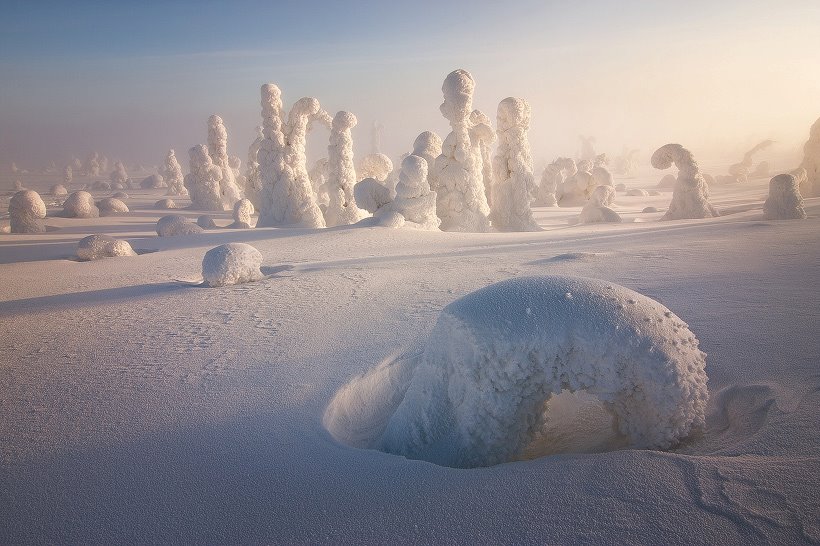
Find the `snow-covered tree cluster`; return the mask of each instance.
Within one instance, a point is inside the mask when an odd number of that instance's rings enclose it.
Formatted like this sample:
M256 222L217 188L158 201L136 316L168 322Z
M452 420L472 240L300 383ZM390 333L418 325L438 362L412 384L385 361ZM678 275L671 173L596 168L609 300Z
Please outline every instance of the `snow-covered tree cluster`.
M240 189L237 185L235 173L230 164L230 159L227 152L227 133L222 118L217 115L211 115L208 120L208 146L200 144L193 147L189 150L190 169L188 175L184 177L183 184L191 199L191 207L195 209L214 211L232 210L235 203L242 198Z

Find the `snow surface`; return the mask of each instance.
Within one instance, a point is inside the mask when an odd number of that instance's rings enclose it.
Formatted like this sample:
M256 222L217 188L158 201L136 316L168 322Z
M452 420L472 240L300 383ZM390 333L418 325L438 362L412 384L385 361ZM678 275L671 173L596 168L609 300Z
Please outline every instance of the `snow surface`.
M83 219L58 217L59 206L47 201L49 232L0 236L0 538L1 543L409 543L802 544L820 541L820 396L818 319L820 275L820 199L804 195L805 221L765 220L763 213L769 179L751 180L744 184L710 187L710 202L721 211L721 217L658 222L662 212L642 213L647 206L665 211L671 196L618 196L616 209L624 223L567 225L581 207L534 207L541 232L461 233L353 226L333 229L275 228L209 231L192 236L156 237L154 226L164 212L151 209L164 190L129 190L128 215ZM554 439L552 451L539 444L534 458L482 468L451 468L338 442L321 422L332 399L356 378L381 366L396 384L404 380L401 356L421 353L443 308L467 294L506 279L542 275L599 278L649 296L687 323L706 353L709 394L704 429L668 451L617 449L617 439L603 434L606 414L597 400L562 392L551 403L545 435ZM250 243L265 256L264 280L217 289L199 289L201 260L208 249L231 242ZM74 258L77 242L90 234L106 234L128 241L140 256L78 263ZM62 173L14 176L43 196ZM642 165L628 187L653 189L662 173ZM369 409L354 398L346 410L351 418ZM211 212L219 226L231 223L231 211ZM732 157L703 168L726 173ZM790 172L795 164L772 164L772 173ZM176 212L195 220L199 213L182 208ZM75 173L74 185L94 182Z
M257 249L250 245L243 243L228 243L211 249L205 253L202 264L202 276L206 285L212 287L218 287L238 284L260 280L265 276L261 271L262 255Z

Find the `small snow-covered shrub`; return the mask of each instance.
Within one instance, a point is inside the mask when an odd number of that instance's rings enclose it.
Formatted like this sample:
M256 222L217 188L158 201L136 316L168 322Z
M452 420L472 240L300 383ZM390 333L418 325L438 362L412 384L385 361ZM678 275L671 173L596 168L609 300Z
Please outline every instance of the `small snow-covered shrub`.
M250 245L242 243L229 243L211 249L205 254L202 264L202 274L206 285L213 287L232 285L259 280L265 277L261 271L262 255L257 249Z
M233 216L234 222L228 226L229 228L240 229L250 229L251 227L252 216L255 210L251 200L242 198L234 205Z
M213 217L209 215L200 215L197 219L196 224L203 229L217 229L218 227L214 221Z
M176 204L172 199L168 198L164 198L157 201L154 205L155 209L167 210L174 209L178 208Z
M366 178L354 185L354 198L359 207L373 214L393 200L389 189L384 184L373 178Z
M126 171L125 167L121 161L117 161L114 165L114 170L112 171L110 176L111 184L114 185L118 184L123 188L128 182L128 175Z
M357 446L371 448L451 467L479 467L508 462L550 451L544 434L551 429L553 404L565 391L598 399L602 412L610 416L609 427L621 437L623 446L642 449L668 449L687 437L693 429L704 425L708 395L705 356L687 325L663 305L631 290L602 280L556 276L507 279L457 299L443 310L420 355L379 368L342 388L325 411L324 423L333 436ZM558 436L570 437L578 432L571 428L556 431Z
M609 206L614 203L616 193L614 187L607 185L603 185L595 188L587 202L582 209L579 222L584 223L617 223L622 221L620 215Z
M436 193L430 190L427 181L428 164L421 156L409 155L401 163L399 178L396 188L396 197L387 207L393 213L399 213L404 219L404 223L393 217L383 217L379 219L379 225L388 226L393 226L397 223L427 230L438 230L441 221L436 214ZM384 215L379 213L380 217Z
M140 182L141 189L158 189L166 187L166 185L162 176L158 174L154 174L146 177Z
M183 186L184 178L181 167L175 155L175 151L170 149L164 161L162 169L162 175L168 188L167 195L172 196L187 196L189 191Z
M170 236L198 234L203 232L202 228L185 217L177 214L164 216L158 220L156 230L160 237L166 237Z
M100 213L94 201L93 196L89 193L83 190L71 193L63 204L63 216L71 218L94 218L99 217Z
M91 189L95 191L110 191L113 185L105 181L96 181L92 184Z
M115 198L120 200L129 199L129 195L128 194L124 192L119 191L114 193L111 197Z
M50 191L50 195L56 197L62 197L67 196L68 193L66 187L62 184L56 184L51 186Z
M78 242L76 253L78 259L85 261L94 260L107 257L132 256L136 255L129 243L124 240L120 240L110 236L97 234L85 237Z
M792 174L781 174L774 177L770 180L769 190L769 194L763 208L767 218L772 219L806 219L806 213L803 207L803 199L799 189L799 182Z
M47 210L45 204L39 194L32 190L23 190L15 193L10 200L8 207L11 233L42 233L46 231L45 226L41 221L46 216Z
M119 213L127 213L129 210L126 204L117 198L110 197L100 200L97 204L100 216L110 216Z

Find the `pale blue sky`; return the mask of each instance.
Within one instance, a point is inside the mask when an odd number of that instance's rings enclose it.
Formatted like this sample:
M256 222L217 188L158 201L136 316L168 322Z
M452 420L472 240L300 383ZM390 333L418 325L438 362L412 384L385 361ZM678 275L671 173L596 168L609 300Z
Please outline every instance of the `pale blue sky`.
M3 2L0 23L0 162L64 161L94 149L129 162L158 163L170 146L184 159L187 148L204 140L207 115L220 113L228 126L230 152L244 158L259 117L259 85L271 81L282 87L286 106L303 96L316 96L331 114L342 108L356 113L361 123L355 134L357 156L370 151L369 127L375 119L384 124L384 151L394 156L410 148L416 134L429 128L444 135L448 128L438 112L441 81L454 68L467 68L477 80L476 105L494 118L497 102L510 95L525 97L533 104L533 155L548 157L575 152L578 133L597 135L600 147L617 154L623 144L646 147L676 139L694 148L733 149L761 137L796 143L820 113L819 2L795 0L777 3L733 0L724 2L492 2L355 2ZM321 151L326 137L318 135L311 149Z

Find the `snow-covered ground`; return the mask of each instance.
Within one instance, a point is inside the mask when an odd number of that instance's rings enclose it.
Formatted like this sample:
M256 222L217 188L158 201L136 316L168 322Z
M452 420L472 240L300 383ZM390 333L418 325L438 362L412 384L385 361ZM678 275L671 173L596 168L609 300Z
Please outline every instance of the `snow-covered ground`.
M712 189L712 203L722 212L720 218L658 222L672 195L627 197L619 191L613 208L625 219L623 224L575 225L581 207L534 209L541 232L469 234L353 226L318 229L211 230L189 236L156 237L156 220L169 212L151 208L166 190L128 190L128 214L88 219L50 217L61 207L46 191L58 178L20 176L24 186L40 191L50 212L44 224L57 229L40 234L0 235L0 543L143 543L147 542L358 543L804 543L820 541L820 198L805 199L808 220L770 221L762 217L769 179ZM345 444L325 428L325 412L337 393L361 374L422 349L445 305L499 280L537 275L584 276L613 282L657 300L688 324L706 354L709 395L705 429L668 452L624 449L593 453L563 453L482 468L458 469ZM264 280L221 288L199 287L205 251L230 241L248 243L262 252ZM139 255L80 262L73 258L77 241L94 232L126 239ZM602 431L569 406L551 433L563 437L563 445L587 451ZM653 189L664 172L645 169L637 179L615 179L631 188ZM368 405L367 389L345 400L349 411ZM212 214L220 226L231 224L230 212ZM201 212L177 210L194 221ZM74 179L69 192L87 181ZM112 192L92 192L97 200Z

